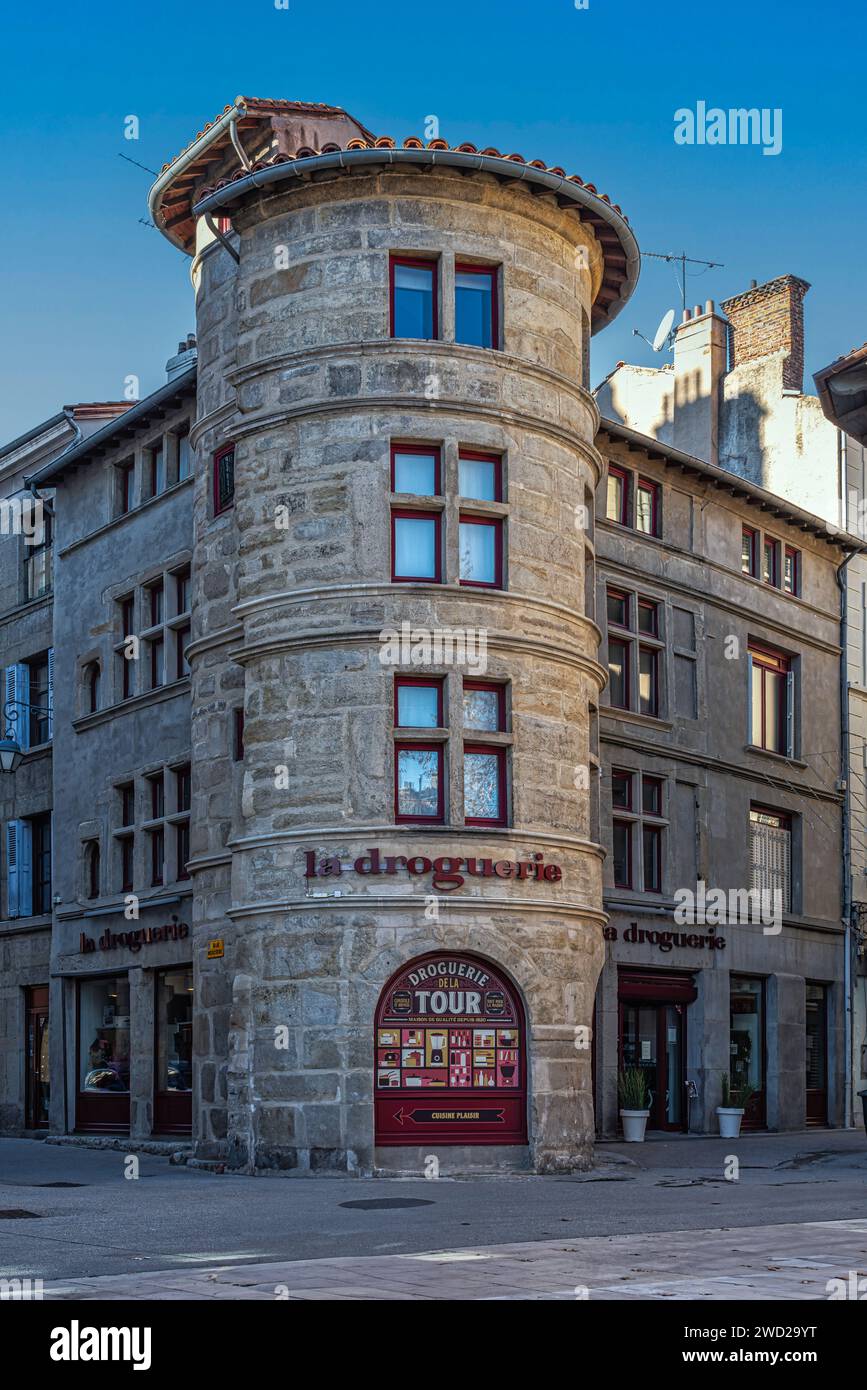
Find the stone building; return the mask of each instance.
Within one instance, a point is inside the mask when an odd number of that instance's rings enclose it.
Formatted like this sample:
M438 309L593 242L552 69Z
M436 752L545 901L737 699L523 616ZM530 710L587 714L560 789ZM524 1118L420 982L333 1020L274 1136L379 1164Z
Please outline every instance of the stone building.
M840 779L841 612L837 576L862 543L746 480L605 418L596 440L607 461L607 478L597 498L597 614L604 633L609 680L600 710L599 756L605 865L606 957L597 996L595 1039L597 1123L606 1136L617 1133L617 1071L624 1065L641 1067L652 1098L650 1127L716 1134L724 1073L734 1090L752 1087L744 1124L778 1130L843 1123L845 1086L846 936L843 917L843 784Z
M804 391L804 300L810 286L797 276L784 275L723 300L719 312L712 301L688 311L676 331L672 363L660 369L621 363L596 392L603 415L739 476L823 519L831 531L838 529L867 540L867 449L857 427L841 428L841 420L827 415L818 396ZM855 552L840 575L845 587L846 654L846 767L837 771L844 783L844 851L850 870L842 912L847 936L848 1007L844 1021L850 1055L847 1115L860 1124L861 1110L856 1091L867 1083L867 1025L863 970L867 930L867 555ZM860 959L862 972L858 988L852 989Z

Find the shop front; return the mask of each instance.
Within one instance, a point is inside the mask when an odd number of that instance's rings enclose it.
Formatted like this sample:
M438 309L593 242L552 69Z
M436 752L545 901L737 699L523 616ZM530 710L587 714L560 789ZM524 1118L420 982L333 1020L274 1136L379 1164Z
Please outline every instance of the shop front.
M47 1129L49 1125L50 1079L49 1036L49 988L47 984L26 988L25 1089L25 1127L30 1130Z
M687 1092L686 1088L687 1020L689 1007L698 997L692 974L621 969L618 984L620 1069L637 1068L642 1072L650 1102L649 1128L682 1132L687 1126Z

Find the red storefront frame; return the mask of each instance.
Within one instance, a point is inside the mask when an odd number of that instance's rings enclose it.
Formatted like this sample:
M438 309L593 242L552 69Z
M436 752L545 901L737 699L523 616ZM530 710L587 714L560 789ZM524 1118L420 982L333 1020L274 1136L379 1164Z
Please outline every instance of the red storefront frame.
M440 951L406 962L394 973L382 991L376 1011L373 1042L375 1142L381 1146L480 1144L527 1144L527 1038L524 1010L517 990L505 974L482 959L464 953ZM447 1006L438 1012L433 1009L433 995L446 996ZM479 995L478 1012L467 1012L469 994ZM491 1085L475 1085L476 1076L490 1074Z

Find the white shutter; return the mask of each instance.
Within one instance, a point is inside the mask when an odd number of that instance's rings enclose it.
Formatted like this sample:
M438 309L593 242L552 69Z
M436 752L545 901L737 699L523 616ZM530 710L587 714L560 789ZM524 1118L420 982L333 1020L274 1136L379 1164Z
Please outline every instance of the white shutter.
M791 831L787 828L776 827L753 821L751 827L752 888L769 892L780 891L784 909L789 912L791 905Z
M4 679L4 705L9 705L13 707L8 713L4 712L5 736L14 738L24 752L30 748L29 735L29 667L22 663L6 667Z
M11 820L7 822L6 845L7 891L7 912L9 917L30 916L32 911L32 845L30 824L23 820Z
M53 647L48 650L47 661L48 666L47 697L47 703L48 715L47 719L48 737L49 742L53 739L53 701L54 671L54 651Z
M794 672L790 669L786 675L786 751L789 758L794 758Z

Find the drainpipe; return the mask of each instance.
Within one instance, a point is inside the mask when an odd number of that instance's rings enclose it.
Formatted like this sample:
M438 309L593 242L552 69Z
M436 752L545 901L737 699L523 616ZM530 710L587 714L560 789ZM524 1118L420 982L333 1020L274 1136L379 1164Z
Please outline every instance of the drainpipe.
M846 567L858 552L851 551L836 570L836 579L840 592L840 710L841 734L840 776L843 786L842 829L842 910L844 962L844 1044L845 1060L844 1083L844 1128L853 1129L852 1110L852 1041L853 1037L852 996L852 934L851 849L851 811L848 670L847 647L847 584Z

